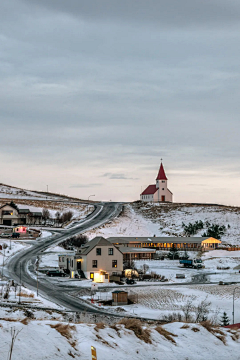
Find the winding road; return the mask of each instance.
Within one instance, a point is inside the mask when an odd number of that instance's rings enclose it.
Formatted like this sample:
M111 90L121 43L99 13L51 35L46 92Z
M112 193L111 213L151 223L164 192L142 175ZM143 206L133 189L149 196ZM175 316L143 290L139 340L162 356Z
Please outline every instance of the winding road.
M37 279L34 272L34 263L36 262L37 256L42 254L46 249L63 241L74 235L81 233L104 224L118 215L122 207L121 203L112 203L104 203L97 205L93 213L85 219L79 222L75 222L73 226L68 229L59 230L54 235L37 242L29 248L16 254L8 261L4 270L4 275L20 284L20 280L28 289L36 290L37 286ZM38 290L41 295L51 301L71 311L88 311L96 313L105 313L99 309L89 306L78 298L75 298L68 293L69 289L54 284L43 278L39 278L38 283Z

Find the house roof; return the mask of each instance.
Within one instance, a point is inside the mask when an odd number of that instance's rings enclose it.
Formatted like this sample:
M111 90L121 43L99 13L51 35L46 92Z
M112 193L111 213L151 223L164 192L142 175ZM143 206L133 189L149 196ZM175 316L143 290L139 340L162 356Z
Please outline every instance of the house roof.
M167 180L167 179L163 166L161 162L160 168L156 179L157 180Z
M113 246L113 244L104 238L99 236L100 237L96 237L92 240L82 246L80 250L79 254L83 255L87 255L94 247L99 246ZM117 247L116 249L120 251Z
M123 254L132 253L156 253L156 249L148 248L144 248L128 247L123 247L125 246L119 248L119 249Z
M156 193L158 189L157 190L156 185L149 185L142 193L141 195L152 195Z
M200 245L203 241L207 243L207 242L211 243L216 241L213 240L215 240L214 238L206 237L111 237L107 240L113 244L118 244L139 243L189 243L200 243ZM205 240L209 240L210 241L205 241Z
M42 216L42 213L40 212L32 212L30 213L34 216Z
M22 214L26 214L30 213L30 210L28 209L20 209L17 211L21 214L22 212Z
M7 203L5 204L4 205L0 207L0 209L5 208L3 207L8 206L13 209L19 212L19 209L17 209L13 206Z

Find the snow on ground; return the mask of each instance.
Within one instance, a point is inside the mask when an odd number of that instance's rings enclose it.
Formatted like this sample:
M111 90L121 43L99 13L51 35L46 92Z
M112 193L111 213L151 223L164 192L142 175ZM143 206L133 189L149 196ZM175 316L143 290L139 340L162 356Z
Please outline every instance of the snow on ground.
M124 212L121 216L98 228L85 233L90 240L96 236L102 236L106 238L114 236L153 236L154 234L159 235L158 229L159 225L154 223L150 220L144 218L140 215L136 214L132 207L126 204Z
M142 360L155 360L159 359L164 360L173 360L177 359L182 360L190 359L199 360L205 359L222 360L230 359L235 360L239 359L240 342L234 337L235 331L221 328L222 339L219 333L213 334L200 325L195 324L173 323L165 325L162 328L166 330L171 337L165 337L155 330L156 326L152 325L143 327L150 333L149 343L147 343L137 337L132 330L128 330L122 325L118 324L113 328L107 326L99 329L93 324L73 324L63 323L64 326L59 326L57 321L49 320L35 320L10 322L3 319L0 322L0 347L3 359L7 359L9 349L11 341L11 329L17 330L17 339L15 342L13 350L13 359L24 360L29 358L37 360L44 359L65 359L80 358L86 360L91 358L91 345L96 348L98 359L110 360L114 359L121 360L131 359Z
M203 205L185 204L177 204L139 203L133 203L132 207L136 212L137 214L142 216L146 219L152 221L158 231L154 232L159 236L183 236L183 231L182 222L186 224L195 222L201 220L204 222L208 221L215 224L224 225L227 227L227 232L221 239L223 242L237 245L240 244L240 228L239 224L240 214L240 208L236 207ZM194 236L201 236L205 229Z
M2 266L3 262L3 257L4 259L4 263L6 263L7 262L9 257L16 253L25 249L29 245L24 242L21 242L21 240L11 240L11 245L10 244L10 239L4 239L4 240L0 238L0 245L4 246L4 244L8 247L4 250L5 249L0 250L0 266ZM10 247L10 245L11 246L11 250Z
M47 195L38 193L36 192L18 188L15 187L2 184L0 184L0 198L4 198L9 199L7 198L22 199L26 199L30 198L39 199L47 199L45 198L52 199L59 199L59 197L51 195Z

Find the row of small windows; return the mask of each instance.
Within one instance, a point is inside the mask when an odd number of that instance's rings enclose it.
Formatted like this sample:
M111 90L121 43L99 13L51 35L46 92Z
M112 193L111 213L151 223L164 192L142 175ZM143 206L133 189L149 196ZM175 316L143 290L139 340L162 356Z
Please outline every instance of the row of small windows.
M101 250L103 249L99 248L96 248L96 255L99 255L97 256L101 255ZM113 255L113 248L108 248L108 255Z
M154 197L151 195L142 195L142 198L145 199L151 199Z
M92 260L92 268L97 268L98 266L98 260ZM112 268L116 268L117 266L117 260L112 260Z

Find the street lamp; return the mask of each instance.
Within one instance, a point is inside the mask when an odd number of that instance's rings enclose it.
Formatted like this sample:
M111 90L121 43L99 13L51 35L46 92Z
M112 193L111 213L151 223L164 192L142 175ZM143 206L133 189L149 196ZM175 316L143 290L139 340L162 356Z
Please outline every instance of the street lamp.
M240 289L236 287L235 289L234 287L233 294L233 310L232 314L233 318L233 325L234 323L234 304L235 296L235 292L238 291L240 292Z
M89 198L93 196L96 196L94 195L89 195L88 198L88 202L89 200ZM89 209L89 203L88 204L88 211Z

